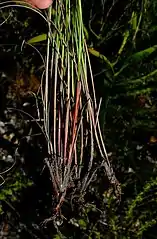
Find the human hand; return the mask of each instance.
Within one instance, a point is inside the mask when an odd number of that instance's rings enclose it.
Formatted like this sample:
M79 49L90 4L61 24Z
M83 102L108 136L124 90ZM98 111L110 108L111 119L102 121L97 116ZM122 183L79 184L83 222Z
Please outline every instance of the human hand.
M41 9L45 9L49 7L52 3L52 0L25 0L26 2L37 8Z

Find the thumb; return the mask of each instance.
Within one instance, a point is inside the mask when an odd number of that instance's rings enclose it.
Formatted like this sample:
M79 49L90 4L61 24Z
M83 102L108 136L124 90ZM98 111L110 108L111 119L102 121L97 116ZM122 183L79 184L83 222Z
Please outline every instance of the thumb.
M49 7L52 3L52 0L24 0L29 3L35 7L41 9L45 9Z

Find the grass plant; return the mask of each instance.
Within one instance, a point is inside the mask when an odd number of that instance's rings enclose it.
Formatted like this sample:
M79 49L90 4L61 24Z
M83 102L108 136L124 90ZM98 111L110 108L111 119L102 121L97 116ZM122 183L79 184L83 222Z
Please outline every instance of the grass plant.
M120 196L120 189L119 184L116 178L106 152L105 145L99 122L99 116L101 101L97 102L94 85L93 77L88 48L85 37L84 26L82 16L82 9L81 0L61 0L54 1L52 6L44 13L37 9L31 7L30 5L17 0L15 4L9 1L4 2L0 4L0 9L11 7L24 7L33 11L40 15L47 24L47 49L46 58L42 57L44 65L44 70L41 82L41 91L43 106L43 113L44 123L42 126L47 142L48 157L44 160L49 170L55 195L56 203L54 211L54 215L58 215L67 193L70 188L73 192L78 191L81 197L85 194L88 187L100 167L104 167L104 172L107 176L111 184L115 186L117 195ZM102 157L99 163L96 157L96 151ZM77 187L75 181L80 181Z

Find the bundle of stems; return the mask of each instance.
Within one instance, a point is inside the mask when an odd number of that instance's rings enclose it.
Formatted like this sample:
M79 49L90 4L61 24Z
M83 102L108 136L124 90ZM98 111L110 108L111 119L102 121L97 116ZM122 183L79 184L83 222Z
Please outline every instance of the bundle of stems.
M97 103L94 86L92 71L84 31L81 0L58 0L53 3L53 15L52 12L52 6L49 10L49 17L48 22L49 30L48 34L47 51L46 78L44 85L43 103L44 107L44 127L48 140L48 152L51 157L46 159L46 163L49 168L54 190L58 203L54 211L57 213L65 199L68 189L72 187L76 190L75 180L79 180L80 184L78 190L83 195L93 178L98 168L104 166L106 174L110 182L117 187L119 185L112 168L107 155L99 122L99 114L101 102ZM102 158L100 165L95 164L96 159L93 154L98 150Z
M115 191L119 197L120 192L120 188L107 155L104 142L99 123L99 116L101 101L97 103L92 72L88 50L85 38L83 21L82 16L82 9L81 0L56 0L49 9L47 18L39 10L31 8L28 3L27 9L31 9L40 15L48 23L47 51L45 67L45 74L43 77L41 91L43 107L44 124L42 128L46 137L48 148L48 156L45 160L46 165L48 166L55 195L56 203L54 213L57 216L65 199L69 188L83 196L86 192L88 187L95 176L97 171L100 167L104 167L104 171L109 180L115 187ZM11 6L22 7L21 2L14 4L9 1L0 4L2 9ZM95 154L97 151L101 157L101 162L98 163ZM79 182L76 186L75 182Z

